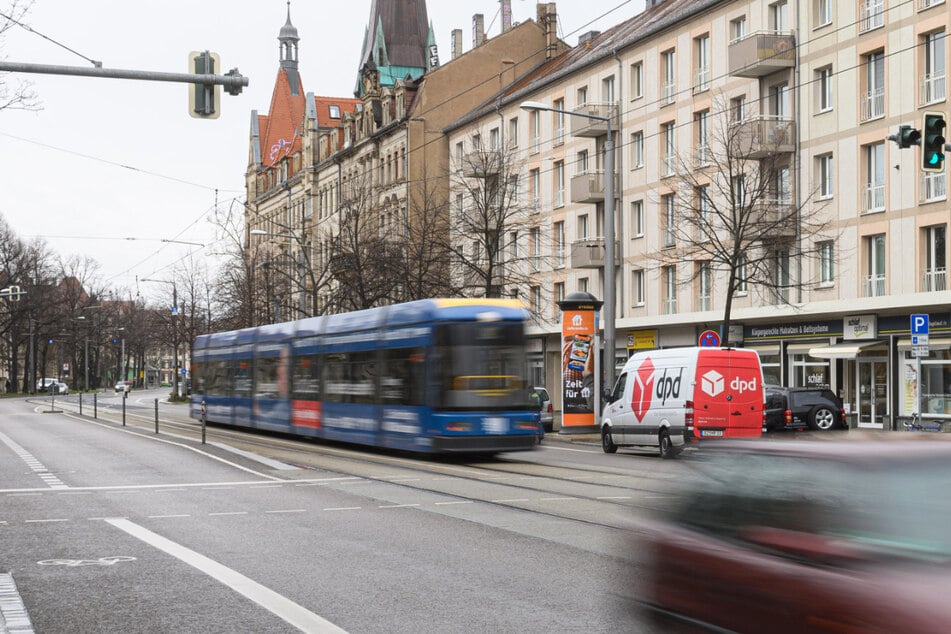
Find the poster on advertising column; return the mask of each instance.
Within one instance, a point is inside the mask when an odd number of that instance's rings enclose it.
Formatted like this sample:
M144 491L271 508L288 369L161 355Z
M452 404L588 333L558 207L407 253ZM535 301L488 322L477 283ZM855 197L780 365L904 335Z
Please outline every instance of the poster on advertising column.
M562 362L563 410L562 431L566 433L588 431L596 428L595 418L597 394L596 378L598 370L598 342L596 324L597 309L602 303L585 293L584 301L570 296L560 303L562 310Z

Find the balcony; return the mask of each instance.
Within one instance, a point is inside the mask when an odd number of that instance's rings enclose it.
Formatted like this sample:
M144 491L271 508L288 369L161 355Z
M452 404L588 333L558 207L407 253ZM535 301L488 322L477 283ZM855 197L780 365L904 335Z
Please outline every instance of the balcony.
M947 272L945 268L937 268L929 270L925 270L922 275L921 286L921 291L928 292L943 291L947 290Z
M862 281L863 283L862 293L863 291L863 297L880 297L886 295L886 277L882 274L875 274L873 275L865 275Z
M587 238L571 242L571 268L581 269L600 268L604 266L605 262L605 242L604 238ZM618 246L615 242L615 264L617 264L618 258Z
M728 54L729 62L729 71L731 75L741 77L756 78L771 74L780 70L794 67L796 59L795 54L795 40L793 35L789 33L769 32L757 32L729 44Z
M797 233L797 218L796 209L790 200L786 199L763 200L761 210L764 232L769 234L770 238L779 238L794 237Z
M927 203L946 200L947 196L947 185L946 172L935 173L931 172L926 172L921 174L921 180L919 190L919 203Z
M859 32L864 33L884 26L884 0L865 0L860 4L859 19Z
M587 103L575 108L572 112L576 115L570 117L571 135L578 137L599 137L607 134L608 121L588 118L595 117L611 118L613 129L617 130L617 121L618 113L616 104L604 103Z
M605 201L605 176L602 170L583 172L572 177L570 183L570 200L574 203L596 203ZM615 175L615 191L617 191L617 180Z
M885 186L876 184L867 184L863 191L863 213L873 213L885 211Z
M866 92L860 99L861 112L860 113L860 120L863 122L884 117L885 115L885 101L884 88L876 88Z
M468 153L463 158L462 170L465 177L472 178L484 178L498 175L500 171L502 161L501 152L497 150L482 149Z
M796 128L794 120L773 116L761 116L742 121L734 124L738 128L735 133L737 151L751 158L763 158L777 154L795 152Z

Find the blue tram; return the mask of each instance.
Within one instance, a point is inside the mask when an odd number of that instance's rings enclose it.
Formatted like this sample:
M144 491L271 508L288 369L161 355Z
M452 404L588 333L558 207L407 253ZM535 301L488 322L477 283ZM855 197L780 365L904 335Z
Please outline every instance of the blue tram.
M494 452L533 449L539 429L537 405L531 403L525 381L525 311L518 302L511 300L434 299L200 336L194 341L190 416L199 418L203 400L209 422L417 452Z

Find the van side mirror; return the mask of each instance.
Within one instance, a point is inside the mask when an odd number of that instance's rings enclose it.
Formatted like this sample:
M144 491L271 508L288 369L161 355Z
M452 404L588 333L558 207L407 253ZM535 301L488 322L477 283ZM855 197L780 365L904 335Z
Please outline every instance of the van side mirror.
M612 391L609 389L605 389L602 396L605 403L609 403L613 402L613 400Z

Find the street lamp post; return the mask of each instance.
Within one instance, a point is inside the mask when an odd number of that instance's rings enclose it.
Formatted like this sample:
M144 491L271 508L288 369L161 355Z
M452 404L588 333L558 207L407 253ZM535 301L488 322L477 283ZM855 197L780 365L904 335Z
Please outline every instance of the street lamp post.
M249 231L249 235L264 236L293 239L298 245L300 252L300 257L297 262L298 266L299 286L299 313L305 317L310 316L306 299L306 281L307 271L310 270L310 261L304 241L291 229L288 234L280 233L274 233L259 229L254 229Z
M605 196L605 216L604 223L605 237L604 312L605 366L605 384L608 389L613 389L615 364L615 298L616 292L615 265L615 156L611 117L607 117L580 112L576 112L553 108L537 101L525 101L519 107L527 111L548 111L605 122L607 127L607 137L604 145Z

